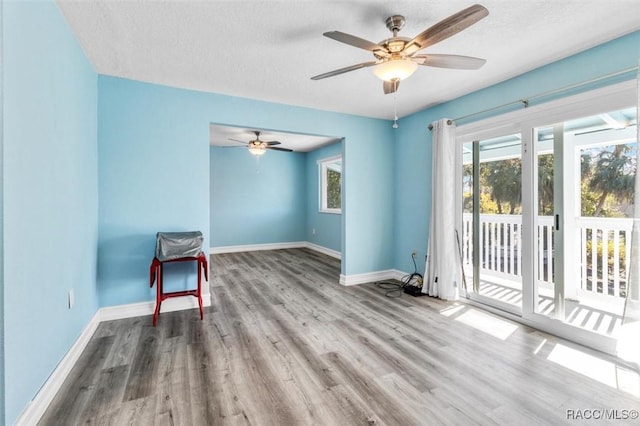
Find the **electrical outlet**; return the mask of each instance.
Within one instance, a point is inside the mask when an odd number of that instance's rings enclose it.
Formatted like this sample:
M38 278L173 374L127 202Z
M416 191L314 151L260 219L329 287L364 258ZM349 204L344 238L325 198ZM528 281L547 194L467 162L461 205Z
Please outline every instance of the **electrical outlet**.
M417 250L413 250L412 253L412 257L414 257L414 259L417 255Z
M73 288L69 290L68 297L68 305L69 309L72 309L74 307L75 301L74 290Z
M312 235L315 235L316 233L316 229L314 228L312 228Z

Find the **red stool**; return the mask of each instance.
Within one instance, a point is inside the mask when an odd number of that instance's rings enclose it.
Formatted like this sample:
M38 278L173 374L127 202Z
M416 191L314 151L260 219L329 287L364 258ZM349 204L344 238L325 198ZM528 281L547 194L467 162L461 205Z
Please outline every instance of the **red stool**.
M154 282L157 280L156 305L153 317L153 326L156 326L162 302L168 298L186 296L193 296L197 298L199 306L201 321L203 318L203 308L201 292L201 268L206 280L208 281L208 263L206 255L202 251L196 256L182 257L164 261L160 261L155 256L150 266L150 287L153 287ZM172 292L164 292L163 287L163 264L173 262L183 262L186 261L197 261L197 289L193 290L178 291Z

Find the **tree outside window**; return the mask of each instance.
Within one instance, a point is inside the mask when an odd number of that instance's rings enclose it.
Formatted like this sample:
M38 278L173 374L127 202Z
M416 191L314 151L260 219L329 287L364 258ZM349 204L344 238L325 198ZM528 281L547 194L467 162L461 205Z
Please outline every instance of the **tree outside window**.
M320 212L341 214L342 198L341 194L342 182L342 160L341 156L336 156L319 161L320 183Z

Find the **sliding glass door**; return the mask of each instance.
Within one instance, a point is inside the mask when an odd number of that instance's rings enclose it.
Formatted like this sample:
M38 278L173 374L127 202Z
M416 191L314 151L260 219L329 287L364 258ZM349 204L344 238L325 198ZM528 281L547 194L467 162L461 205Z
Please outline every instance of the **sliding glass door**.
M493 120L494 126L483 128L480 123L457 129L461 163L459 185L460 225L458 233L469 298L502 311L521 316L530 324L610 353L615 349L615 335L621 324L627 287L634 206L634 188L637 165L636 110L625 90L617 89L616 96L606 93L580 102L565 102L572 107L555 107L546 112L527 115L527 111Z

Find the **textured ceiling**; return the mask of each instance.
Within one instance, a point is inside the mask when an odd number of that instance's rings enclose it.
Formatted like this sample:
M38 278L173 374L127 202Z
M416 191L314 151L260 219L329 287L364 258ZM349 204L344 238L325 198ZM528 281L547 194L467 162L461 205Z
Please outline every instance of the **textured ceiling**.
M214 124L210 124L210 145L242 148L241 144L232 141L231 139L247 143L256 139L255 130L260 131L260 140L265 141L278 141L282 143L277 147L291 149L297 152L306 152L340 141L340 139L333 137L317 136L257 129L247 129L240 127L222 125Z
M380 118L391 119L394 114L394 95L384 95L380 82L368 68L313 82L310 77L324 72L373 59L372 53L321 36L324 31L339 30L376 42L391 36L383 23L389 15L402 14L408 21L400 36L413 37L426 28L470 5L473 1L449 0L405 1L167 1L75 1L58 0L58 4L98 73L172 86ZM446 53L486 58L487 64L478 71L451 70L423 67L401 85L397 94L398 116L403 116L493 84L630 32L640 29L640 9L638 0L487 0L481 2L490 12L489 16L466 30L427 49L422 53Z

